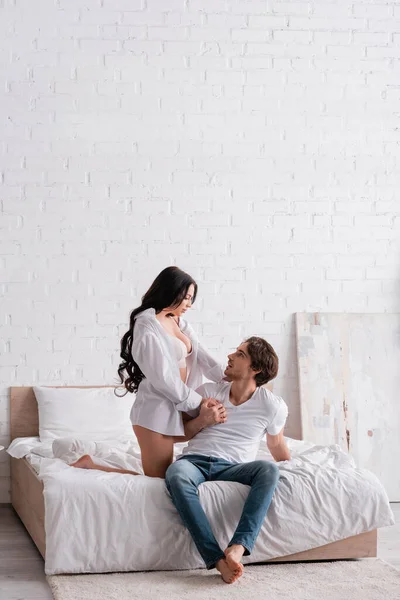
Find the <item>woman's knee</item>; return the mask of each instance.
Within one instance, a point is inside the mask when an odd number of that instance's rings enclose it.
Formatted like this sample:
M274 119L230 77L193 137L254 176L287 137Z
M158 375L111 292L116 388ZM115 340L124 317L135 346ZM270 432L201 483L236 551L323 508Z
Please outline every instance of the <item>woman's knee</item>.
M134 426L134 430L138 440L141 451L142 464L145 475L152 477L164 478L167 470L173 460L173 441L172 437L160 434L139 426Z
M150 452L142 450L142 464L145 476L153 477L164 478L167 470L171 464L174 456L167 453L164 454L159 452L153 454Z
M142 463L143 465L143 469L144 473L147 477L164 479L166 475L166 471L168 467L168 465L152 465L150 466Z

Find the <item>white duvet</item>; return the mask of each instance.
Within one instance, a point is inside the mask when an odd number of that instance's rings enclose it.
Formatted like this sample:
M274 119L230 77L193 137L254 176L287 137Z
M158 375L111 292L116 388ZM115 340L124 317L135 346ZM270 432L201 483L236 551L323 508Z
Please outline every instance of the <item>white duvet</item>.
M37 438L21 438L13 441L8 452L19 459L26 455L44 483L46 544L46 568L46 574L150 570L191 569L204 567L199 554L171 501L163 480L139 476L124 475L72 468L68 464L84 453L90 454L95 462L141 471L140 454L135 438L120 442L81 442L77 440L57 440L52 443L40 443ZM377 528L393 524L394 520L384 488L371 472L356 468L351 458L336 446L323 447L287 439L293 459L279 464L281 477L271 505L251 556L244 558L243 563L257 562L306 550ZM226 547L235 529L249 488L241 484L226 482L206 482L199 487L201 501L216 537L222 548ZM271 459L264 442L260 447L258 458ZM176 453L180 453L182 445L176 445Z

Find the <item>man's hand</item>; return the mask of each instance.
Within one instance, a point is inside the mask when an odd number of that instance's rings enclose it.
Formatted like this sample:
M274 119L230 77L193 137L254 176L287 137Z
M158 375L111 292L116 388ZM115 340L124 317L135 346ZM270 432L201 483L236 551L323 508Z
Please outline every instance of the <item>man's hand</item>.
M226 422L227 419L226 410L223 404L214 398L204 398L200 405L200 409L199 418L202 424L203 428L217 424Z

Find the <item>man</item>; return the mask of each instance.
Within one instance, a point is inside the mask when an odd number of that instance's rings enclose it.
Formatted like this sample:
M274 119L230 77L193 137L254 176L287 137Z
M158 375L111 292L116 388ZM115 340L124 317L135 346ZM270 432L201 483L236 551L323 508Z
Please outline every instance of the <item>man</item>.
M261 386L277 376L278 368L278 358L271 345L262 338L252 336L239 346L235 352L229 355L224 380L219 383L206 383L196 390L205 397L213 397L222 403L226 412L223 421L200 430L189 442L183 453L168 469L166 475L166 484L173 502L190 533L208 569L218 568L225 583L233 583L243 574L242 555L250 555L268 509L279 478L279 470L273 462L255 459L261 439L267 433L267 446L276 461L290 460L290 454L282 435L287 415L287 407L283 400ZM198 486L205 481L235 481L251 487L237 528L227 548L223 552L215 538L198 496ZM220 407L216 405L213 410L219 411ZM195 429L190 433L188 428L188 436L193 435Z

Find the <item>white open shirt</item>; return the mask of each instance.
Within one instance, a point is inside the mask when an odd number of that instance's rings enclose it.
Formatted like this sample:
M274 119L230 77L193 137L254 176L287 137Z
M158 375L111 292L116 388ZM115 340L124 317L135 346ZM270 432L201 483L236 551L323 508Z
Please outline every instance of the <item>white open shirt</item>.
M184 430L181 413L197 408L203 397L194 390L203 383L203 375L208 379L215 382L221 381L224 369L208 352L200 343L193 329L184 319L180 318L179 326L183 333L190 339L192 346L192 351L187 358L187 375L186 384L182 381L172 339L157 320L155 310L151 307L136 316L134 330L134 337L132 347L132 356L146 377L141 382L131 412L131 419L132 423L166 435L184 435Z

